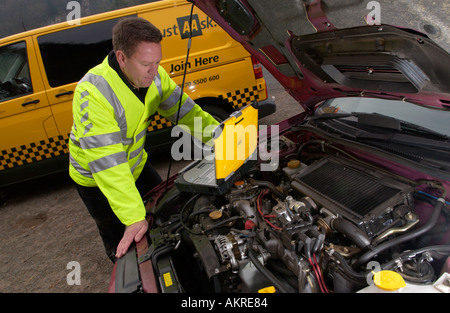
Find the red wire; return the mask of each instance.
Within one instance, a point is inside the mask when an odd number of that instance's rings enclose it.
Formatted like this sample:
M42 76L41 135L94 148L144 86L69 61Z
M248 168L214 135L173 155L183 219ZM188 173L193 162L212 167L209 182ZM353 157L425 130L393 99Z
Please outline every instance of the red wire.
M309 261L312 267L314 272L319 285L320 289L322 293L326 293L325 292L322 286L322 281L321 283L320 277L315 266L312 261L310 257L309 260Z
M322 293L329 293L329 292L326 286L319 266L314 253L313 256L315 264L313 262L311 258L309 258L309 261L312 267L318 282L320 288ZM257 207L258 211L262 217L263 217L267 224L274 228L278 230L282 230L282 228L275 225L268 220L268 218L274 218L277 216L275 215L264 215L262 211L261 204L260 205L261 200L268 192L268 190L263 190L258 196L257 203Z
M316 265L320 280L323 286L324 291L327 293L329 293L329 290L328 290L324 281L323 274L322 276L322 271L320 269L319 265L317 261L316 256L317 255L313 254L313 259Z
M261 199L268 191L269 190L265 190L261 192L258 196L257 203L257 207L259 212L261 216L265 216L264 215L261 208L260 203Z
M268 192L268 190L263 190L259 195L257 201L257 205L258 211L260 214L264 219L268 225L277 230L282 230L282 228L275 225L268 220L268 218L273 218L277 216L273 215L264 215L262 211L262 209L260 205L260 202L263 196L264 197Z

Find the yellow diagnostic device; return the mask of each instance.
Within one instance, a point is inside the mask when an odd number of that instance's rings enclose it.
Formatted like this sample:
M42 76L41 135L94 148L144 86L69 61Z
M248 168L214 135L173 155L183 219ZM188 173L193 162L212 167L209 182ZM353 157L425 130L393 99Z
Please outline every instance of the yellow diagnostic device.
M193 192L207 194L223 194L247 171L256 163L257 159L258 127L258 104L255 102L244 107L233 113L224 121L218 125L214 131L214 152L211 156L192 163L187 167L180 171L179 175L175 182L179 191ZM241 184L237 181L237 185Z

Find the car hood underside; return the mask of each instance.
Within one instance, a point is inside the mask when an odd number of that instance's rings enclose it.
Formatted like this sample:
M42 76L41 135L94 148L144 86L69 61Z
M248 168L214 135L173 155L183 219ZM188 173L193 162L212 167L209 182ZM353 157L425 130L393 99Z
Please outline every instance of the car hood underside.
M329 98L347 96L368 96L406 100L443 109L450 108L449 66L450 62L450 45L446 31L448 18L445 13L450 9L450 3L423 1L370 1L344 0L322 1L318 0L288 1L254 0L241 1L235 0L194 0L195 5L209 15L236 39L270 71L296 100L308 111L317 103Z

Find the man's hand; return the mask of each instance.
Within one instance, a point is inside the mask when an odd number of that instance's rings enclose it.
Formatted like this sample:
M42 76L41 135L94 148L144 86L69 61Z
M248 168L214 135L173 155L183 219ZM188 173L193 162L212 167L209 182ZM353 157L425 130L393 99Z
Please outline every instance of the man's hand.
M147 221L143 220L130 225L126 227L124 234L122 238L117 247L116 253L116 257L119 258L127 253L129 247L133 241L137 242L140 241L145 234L148 228L148 224Z

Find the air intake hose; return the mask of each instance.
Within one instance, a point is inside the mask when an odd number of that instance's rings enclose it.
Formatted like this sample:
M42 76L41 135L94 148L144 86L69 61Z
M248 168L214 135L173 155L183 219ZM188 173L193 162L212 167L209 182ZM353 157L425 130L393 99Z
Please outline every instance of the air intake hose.
M355 225L348 221L342 218L335 218L331 221L330 225L333 229L343 234L348 238L360 248L364 249L370 246L371 242L365 233Z

